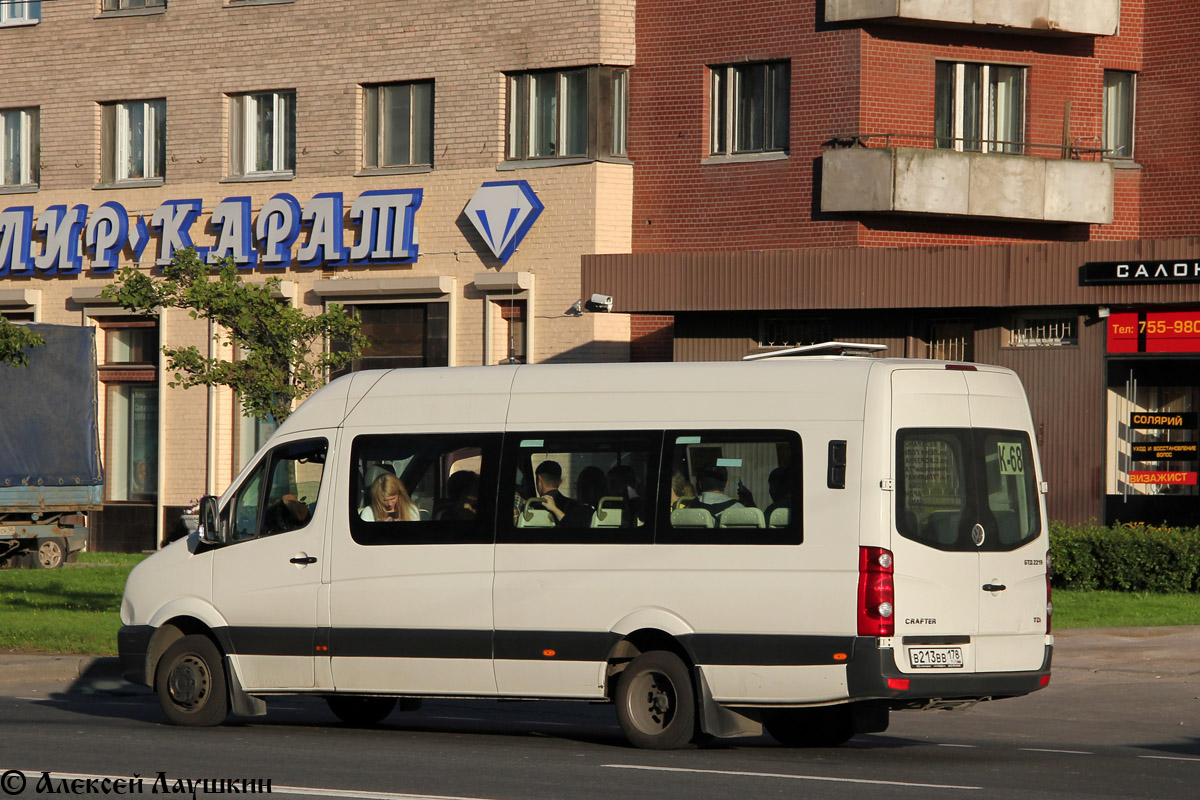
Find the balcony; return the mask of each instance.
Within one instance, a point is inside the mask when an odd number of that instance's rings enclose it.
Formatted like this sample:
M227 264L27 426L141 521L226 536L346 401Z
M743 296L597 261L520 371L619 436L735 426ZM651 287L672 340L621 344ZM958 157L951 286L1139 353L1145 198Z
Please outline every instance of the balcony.
M881 21L915 25L980 27L1014 33L1081 36L1111 36L1116 34L1120 15L1120 0L825 0L825 17L827 22Z
M933 215L987 219L1083 224L1107 224L1113 221L1114 182L1112 165L1099 159L1100 152L1069 149L1067 157L1054 159L1024 155L891 146L891 136L836 138L844 146L826 150L822 155L821 208L823 212ZM883 146L870 146L872 141L883 139Z

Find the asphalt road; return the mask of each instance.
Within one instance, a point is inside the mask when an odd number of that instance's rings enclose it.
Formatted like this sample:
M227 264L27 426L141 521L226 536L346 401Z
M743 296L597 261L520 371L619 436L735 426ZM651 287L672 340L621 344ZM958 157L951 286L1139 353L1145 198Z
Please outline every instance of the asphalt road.
M678 798L689 800L738 797L869 798L1195 798L1200 790L1200 627L1059 633L1051 687L1026 698L981 704L969 710L894 713L887 733L858 736L842 748L810 750L783 749L768 737L728 740L704 749L662 753L635 750L623 743L610 706L568 703L504 703L477 701L427 701L421 712L393 714L380 728L369 730L341 726L319 700L283 697L271 703L268 716L201 730L168 727L149 691L111 678L110 662L84 663L85 674L79 678L79 660L0 655L0 772L17 769L24 774L0 776L0 796L25 784L17 796L36 797L43 772L49 772L57 794L78 794L103 792L102 779L142 778L141 793L190 794L181 779L271 780L271 794L385 800L424 797L500 800L568 798Z

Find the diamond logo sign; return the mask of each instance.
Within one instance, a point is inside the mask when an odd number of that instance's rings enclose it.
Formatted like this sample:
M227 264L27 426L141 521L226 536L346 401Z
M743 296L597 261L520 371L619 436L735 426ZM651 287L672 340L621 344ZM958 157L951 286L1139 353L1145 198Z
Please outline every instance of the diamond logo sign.
M483 183L466 206L465 213L494 254L503 264L508 261L544 208L526 180Z

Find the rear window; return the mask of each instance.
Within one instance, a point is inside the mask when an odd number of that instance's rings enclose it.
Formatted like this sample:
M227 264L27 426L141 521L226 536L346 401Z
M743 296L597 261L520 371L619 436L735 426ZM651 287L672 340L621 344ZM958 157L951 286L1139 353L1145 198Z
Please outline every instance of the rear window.
M1008 551L1022 546L1038 538L1041 528L1034 462L1029 437L1025 432L988 429L904 429L897 433L897 528L904 537L947 551ZM983 530L983 541L978 543L972 533L977 523Z

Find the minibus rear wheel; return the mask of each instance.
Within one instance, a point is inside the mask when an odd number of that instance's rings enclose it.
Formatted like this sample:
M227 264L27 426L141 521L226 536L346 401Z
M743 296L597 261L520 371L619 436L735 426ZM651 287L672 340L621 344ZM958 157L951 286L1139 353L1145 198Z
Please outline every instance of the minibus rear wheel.
M161 706L169 721L176 725L202 727L219 725L227 717L229 710L227 685L222 656L214 642L203 634L192 634L183 637L170 645L158 663L155 672L155 687Z
M639 748L665 750L685 747L694 737L696 725L696 702L689 670L679 657L669 651L651 651L635 657L620 674L615 693L617 717L622 731L629 742Z
M387 697L362 697L339 695L332 695L325 698L328 705L333 714L346 724L354 726L371 726L380 722L390 714L397 704L395 698Z

